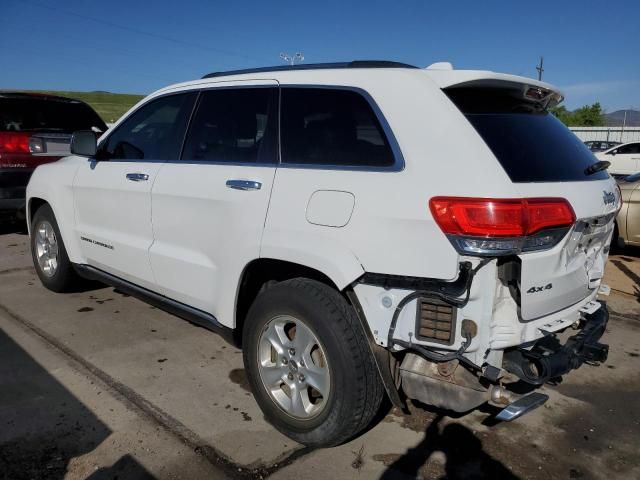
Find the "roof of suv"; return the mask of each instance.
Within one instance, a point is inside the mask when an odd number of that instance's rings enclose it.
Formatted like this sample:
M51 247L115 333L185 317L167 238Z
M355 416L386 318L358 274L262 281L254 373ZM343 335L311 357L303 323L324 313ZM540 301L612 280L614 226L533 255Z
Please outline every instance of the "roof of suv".
M67 97L45 93L34 92L12 91L4 91L0 90L0 98L27 99L43 99L55 101L74 103L86 103L79 100Z
M548 107L556 105L564 99L563 93L556 87L548 83L526 77L483 70L456 70L449 62L438 62L424 68L400 62L380 60L359 60L350 62L288 65L239 70L214 72L206 75L199 79L182 82L166 86L152 93L147 99L163 94L222 82L241 81L276 81L284 84L297 83L305 84L309 83L324 84L328 82L356 86L366 78L370 79L375 75L373 71L402 74L428 77L439 89L447 89L453 87L519 88L527 87L542 90L549 99ZM364 77L361 72L366 72Z

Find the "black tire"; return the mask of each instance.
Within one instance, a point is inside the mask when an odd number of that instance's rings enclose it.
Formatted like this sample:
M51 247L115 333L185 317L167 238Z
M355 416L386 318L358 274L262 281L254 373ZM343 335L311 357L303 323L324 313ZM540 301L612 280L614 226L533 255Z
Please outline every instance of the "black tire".
M35 269L40 280L46 288L55 292L67 292L75 290L80 280L71 263L68 257L60 231L53 212L51 208L48 204L44 204L34 213L31 225L31 229L30 246ZM57 267L52 275L46 274L38 261L36 245L36 239L39 229L43 222L48 222L53 229L58 248L57 259Z
M353 309L338 291L317 281L301 278L280 282L260 293L249 310L243 331L243 355L246 372L254 395L267 420L285 435L302 444L315 447L326 447L338 445L354 437L369 425L377 413L383 400L384 390L365 335ZM321 344L325 353L331 380L331 388L322 411L315 418L300 420L288 415L272 398L263 384L258 367L258 350L261 334L271 320L282 315L289 315L301 320L311 330Z

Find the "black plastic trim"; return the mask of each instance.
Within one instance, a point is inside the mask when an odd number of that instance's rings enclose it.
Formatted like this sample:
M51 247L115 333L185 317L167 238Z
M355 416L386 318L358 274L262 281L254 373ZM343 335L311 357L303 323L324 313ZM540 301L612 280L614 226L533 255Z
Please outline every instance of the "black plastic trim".
M406 402L402 400L392 374L390 364L390 357L391 353L387 350L377 345L368 324L365 314L354 290L350 287L346 292L347 296L354 308L357 317L366 337L379 374L387 394L392 404L406 413L408 413Z
M107 284L114 287L123 292L135 297L161 309L221 335L226 340L235 345L234 329L225 326L218 322L214 316L208 313L171 299L167 297L127 281L89 265L83 264L73 264L75 271L83 278L96 281Z
M443 295L454 297L459 297L466 291L468 282L471 275L472 266L471 262L461 262L459 266L459 274L455 281L447 281L439 279L406 276L372 273L367 272L360 278L359 282L364 284L378 286L388 289L402 289L407 290L437 292Z

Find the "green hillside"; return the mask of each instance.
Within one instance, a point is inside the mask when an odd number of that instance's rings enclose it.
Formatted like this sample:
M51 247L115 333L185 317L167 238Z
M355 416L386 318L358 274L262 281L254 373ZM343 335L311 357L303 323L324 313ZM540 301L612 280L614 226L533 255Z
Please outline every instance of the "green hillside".
M85 102L92 106L107 124L115 121L131 107L145 96L141 95L125 94L117 94L105 92L80 92L58 91L39 91L42 93L48 93L77 99Z

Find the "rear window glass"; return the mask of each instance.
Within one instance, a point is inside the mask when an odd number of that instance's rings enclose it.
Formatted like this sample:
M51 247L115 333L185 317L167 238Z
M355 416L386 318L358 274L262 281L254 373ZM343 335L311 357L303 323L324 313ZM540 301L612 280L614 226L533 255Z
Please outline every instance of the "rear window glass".
M372 108L362 95L351 90L312 88L284 87L282 92L281 135L281 153L282 163L329 166L368 167L388 167L394 164L394 155L381 126Z
M41 98L0 98L0 131L26 131L72 133L79 130L90 130L94 128L102 132L106 131L106 126L97 113L86 104L79 102L62 101L53 99Z
M461 88L445 91L464 114L492 151L512 181L519 183L600 180L608 178L608 172L602 171L587 175L584 170L597 161L587 146L553 115L542 108L520 98L508 91L502 93L496 89Z

